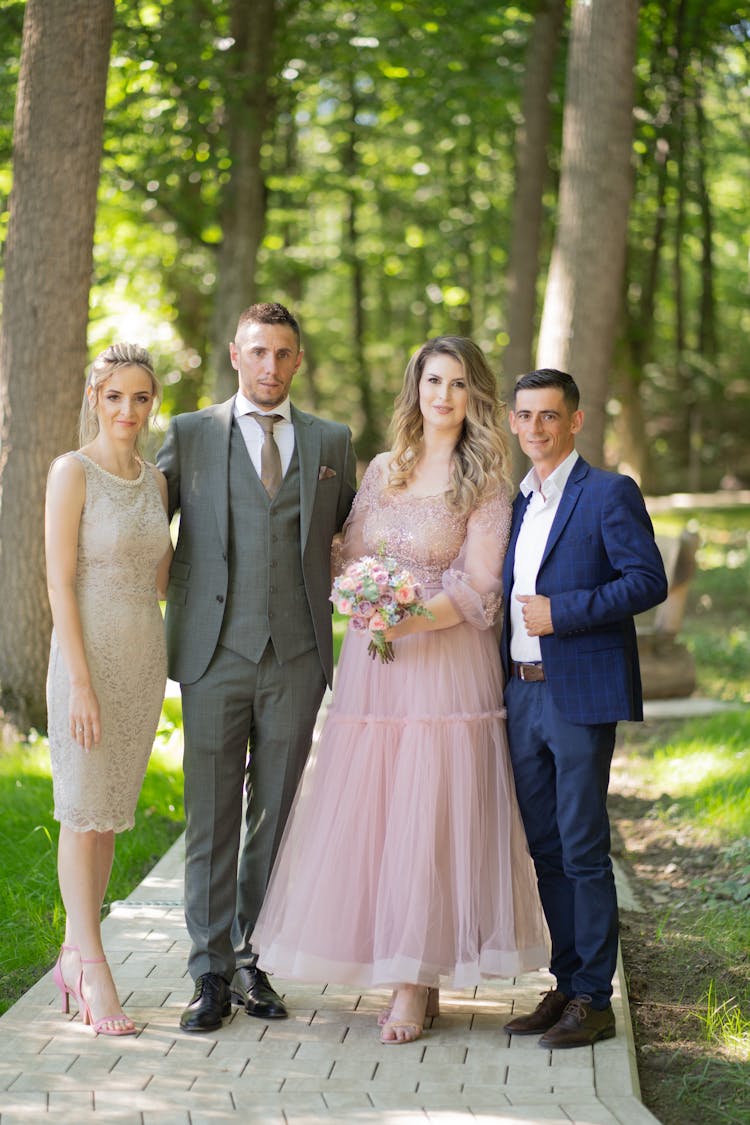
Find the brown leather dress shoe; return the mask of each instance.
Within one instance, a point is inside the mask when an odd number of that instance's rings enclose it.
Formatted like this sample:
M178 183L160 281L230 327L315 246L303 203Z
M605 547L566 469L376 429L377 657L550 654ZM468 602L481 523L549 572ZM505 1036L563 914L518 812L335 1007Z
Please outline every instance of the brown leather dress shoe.
M533 1012L527 1015L515 1017L504 1025L504 1030L514 1035L532 1035L547 1031L555 1025L562 1015L569 1002L570 998L556 988L541 995L542 999Z
M591 1008L591 998L586 995L580 995L568 1003L560 1019L539 1040L539 1046L547 1049L572 1048L592 1045L598 1041L614 1037L616 1033L615 1017L610 1004L603 1011Z

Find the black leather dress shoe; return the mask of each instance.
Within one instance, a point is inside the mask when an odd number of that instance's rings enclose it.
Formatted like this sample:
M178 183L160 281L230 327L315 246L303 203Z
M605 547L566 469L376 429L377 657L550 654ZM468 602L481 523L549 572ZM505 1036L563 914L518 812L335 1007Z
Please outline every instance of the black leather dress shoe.
M231 986L231 999L233 1003L243 1006L248 1015L266 1019L278 1019L287 1017L288 1013L284 1003L271 986L265 973L256 967L243 967L236 970Z
M560 991L555 989L543 994L542 999L533 1012L527 1015L514 1018L504 1025L504 1030L517 1035L531 1035L547 1031L555 1025L562 1015L571 998Z
M604 1010L592 1009L590 996L580 995L569 1002L558 1022L539 1039L539 1046L546 1048L572 1048L592 1045L598 1041L614 1037L616 1033L614 1012L609 1004Z
M222 1019L231 1014L230 990L227 981L218 974L206 973L197 979L194 993L190 1003L181 1015L180 1024L181 1029L188 1032L206 1032L218 1029L222 1026Z

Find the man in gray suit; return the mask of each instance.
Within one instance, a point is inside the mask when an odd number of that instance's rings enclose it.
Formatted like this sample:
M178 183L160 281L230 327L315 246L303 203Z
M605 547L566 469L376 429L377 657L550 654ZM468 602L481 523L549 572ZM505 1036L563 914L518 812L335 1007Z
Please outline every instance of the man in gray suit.
M329 561L332 536L343 526L356 490L355 459L348 427L300 412L288 402L289 387L303 357L298 323L282 304L256 304L242 314L229 353L239 381L238 394L225 403L173 418L157 462L168 481L170 515L180 510L180 527L168 588L166 622L170 677L180 682L183 702L186 829L185 913L192 944L188 965L197 987L180 1020L184 1031L201 1032L217 1029L236 1001L250 1014L267 1019L287 1016L285 1007L258 966L249 942L288 814L309 750L313 728L325 687L333 675ZM238 869L243 783L247 790L246 832Z

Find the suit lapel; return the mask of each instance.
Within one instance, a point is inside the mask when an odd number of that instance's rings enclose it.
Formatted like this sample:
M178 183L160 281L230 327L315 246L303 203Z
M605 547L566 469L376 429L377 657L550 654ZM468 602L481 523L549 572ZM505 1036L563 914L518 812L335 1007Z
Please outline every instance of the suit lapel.
M570 474L558 506L540 565L540 570L550 555L577 504L582 492L581 483L589 471L589 465L579 456Z
M298 410L292 405L291 416L295 432L295 441L298 455L300 472L300 528L301 548L304 552L311 522L320 462L321 433L319 427L312 425L312 419Z
M531 496L525 496L520 491L513 502L510 535L504 563L504 590L510 591L513 579L513 571L516 545L525 512Z
M202 435L201 458L201 465L208 478L208 493L213 498L220 538L224 552L228 554L229 544L229 454L234 405L235 399L233 397L205 416Z

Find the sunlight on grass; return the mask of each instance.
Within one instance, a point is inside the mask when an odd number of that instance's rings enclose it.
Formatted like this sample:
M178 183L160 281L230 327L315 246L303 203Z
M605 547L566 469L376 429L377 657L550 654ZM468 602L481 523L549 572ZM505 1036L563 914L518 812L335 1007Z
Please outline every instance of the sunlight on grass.
M735 711L689 722L681 727L678 735L664 744L654 746L651 755L631 764L652 793L667 793L676 802L681 813L714 834L717 840L728 843L736 839L750 836L750 712Z
M750 1018L745 1017L734 996L719 1001L715 982L712 978L708 991L702 1002L706 1009L698 1015L703 1026L705 1038L710 1042L716 1042L742 1058L750 1059Z

